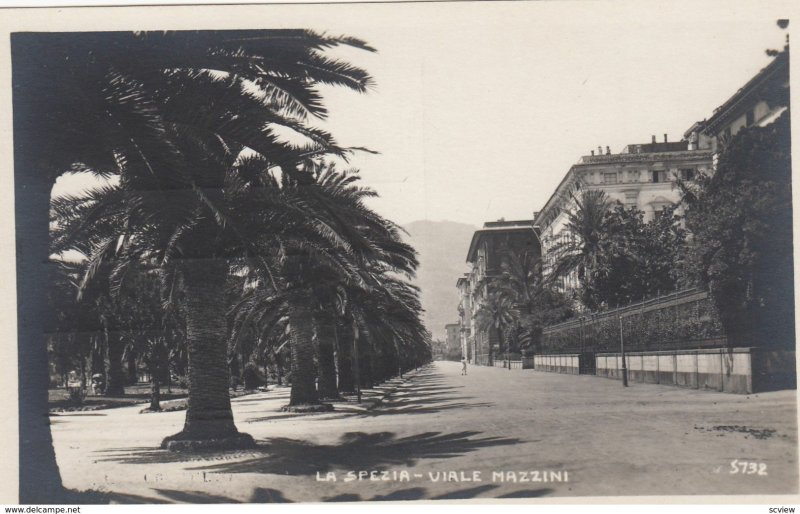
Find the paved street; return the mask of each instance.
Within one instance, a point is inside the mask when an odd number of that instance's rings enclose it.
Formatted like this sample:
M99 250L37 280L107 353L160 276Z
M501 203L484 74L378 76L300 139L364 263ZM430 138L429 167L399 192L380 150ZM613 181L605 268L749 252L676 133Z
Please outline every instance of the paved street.
M258 439L258 450L196 455L174 454L157 449L162 437L180 430L185 412L139 414L140 406L51 417L57 456L66 487L109 491L116 501L260 502L279 501L330 501L632 495L707 494L774 494L798 492L796 391L784 391L746 396L637 384L625 389L617 381L591 376L569 376L526 370L470 367L468 376L460 376L460 363L436 362L402 384L377 408L367 411L345 406L341 412L305 415L278 412L287 401L288 389L238 398L233 403L237 427Z

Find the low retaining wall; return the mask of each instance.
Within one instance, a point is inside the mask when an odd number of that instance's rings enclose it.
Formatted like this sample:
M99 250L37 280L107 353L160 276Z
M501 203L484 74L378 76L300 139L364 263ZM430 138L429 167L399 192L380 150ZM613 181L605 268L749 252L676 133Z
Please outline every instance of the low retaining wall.
M514 360L508 361L501 359L496 359L494 362L494 367L505 368L507 367L507 362L510 364L510 369L524 369L523 360Z
M536 355L533 357L534 365L534 369L541 371L554 372L568 374L579 374L580 366L580 354L554 354L552 355Z
M479 354L474 357L473 362L474 365L481 365L485 366L489 365L489 358L488 354Z
M629 381L680 386L698 389L709 389L724 392L744 394L774 389L796 387L794 364L794 351L766 351L755 348L682 350L657 352L626 352L626 362ZM620 353L599 353L595 355L597 375L621 380L622 363Z

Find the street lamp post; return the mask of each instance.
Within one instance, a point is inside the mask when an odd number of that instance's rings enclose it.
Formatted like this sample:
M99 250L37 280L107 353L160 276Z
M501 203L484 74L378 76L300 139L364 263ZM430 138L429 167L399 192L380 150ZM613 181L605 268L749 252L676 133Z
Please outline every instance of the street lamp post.
M622 382L624 387L628 387L627 369L626 362L624 342L623 333L622 316L620 312L619 316L620 338L620 347L622 363Z

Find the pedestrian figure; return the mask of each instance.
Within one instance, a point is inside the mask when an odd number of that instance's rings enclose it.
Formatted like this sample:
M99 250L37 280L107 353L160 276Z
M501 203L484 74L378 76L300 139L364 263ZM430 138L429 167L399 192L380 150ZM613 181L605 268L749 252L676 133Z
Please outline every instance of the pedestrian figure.
M466 358L462 358L461 362L462 364L462 375L467 375L467 362Z

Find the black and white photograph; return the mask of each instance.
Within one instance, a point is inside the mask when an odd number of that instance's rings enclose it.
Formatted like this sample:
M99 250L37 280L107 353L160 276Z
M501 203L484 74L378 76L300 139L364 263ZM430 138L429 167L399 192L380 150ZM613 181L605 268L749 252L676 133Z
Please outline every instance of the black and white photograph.
M2 95L4 280L3 297L5 504L40 505L377 502L530 504L579 500L683 502L712 497L723 503L758 498L773 506L799 502L790 48L799 23L789 1L585 1L478 1L71 7L1 9Z

